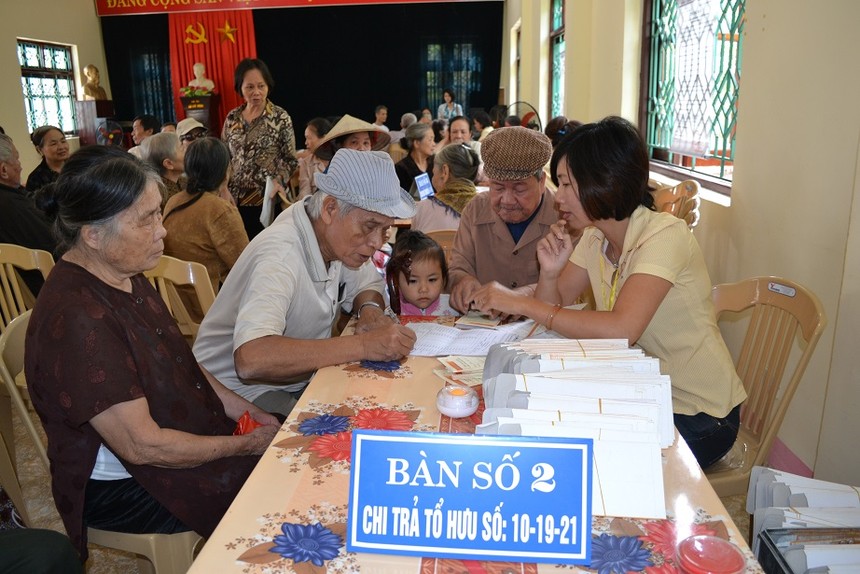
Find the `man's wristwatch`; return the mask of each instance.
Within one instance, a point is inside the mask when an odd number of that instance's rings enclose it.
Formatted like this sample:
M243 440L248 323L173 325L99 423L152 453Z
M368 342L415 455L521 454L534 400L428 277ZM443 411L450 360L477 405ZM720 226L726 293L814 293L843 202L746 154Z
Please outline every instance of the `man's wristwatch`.
M374 301L365 301L360 305L355 313L355 318L360 321L361 317L361 313L364 307L369 306L373 306L382 311L385 316L387 316L396 322L398 320L396 316L393 311L389 307L384 309L380 304Z

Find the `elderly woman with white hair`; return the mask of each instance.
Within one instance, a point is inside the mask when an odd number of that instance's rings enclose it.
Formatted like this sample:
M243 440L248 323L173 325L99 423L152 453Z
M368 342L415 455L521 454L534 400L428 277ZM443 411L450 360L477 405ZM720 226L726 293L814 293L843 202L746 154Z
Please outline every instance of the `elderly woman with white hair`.
M417 206L415 215L412 219L411 228L425 233L437 230L458 228L463 210L474 198L477 192L475 181L480 163L478 155L469 145L462 143L454 143L446 146L434 156L432 184L435 191L434 195L421 200Z
M180 192L183 187L180 183L184 168L185 147L181 145L179 137L175 132L162 132L149 137L141 144L142 152L142 160L152 166L157 172L161 178L162 184L162 196L161 209L163 210L170 198Z

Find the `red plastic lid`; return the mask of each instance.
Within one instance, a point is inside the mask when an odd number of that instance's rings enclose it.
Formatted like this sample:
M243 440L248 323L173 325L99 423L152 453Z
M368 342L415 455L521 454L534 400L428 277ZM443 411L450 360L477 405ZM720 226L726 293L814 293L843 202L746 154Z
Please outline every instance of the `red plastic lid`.
M677 549L679 568L686 574L736 574L744 571L746 564L745 556L735 545L728 541L714 536L700 535L687 538L680 542Z

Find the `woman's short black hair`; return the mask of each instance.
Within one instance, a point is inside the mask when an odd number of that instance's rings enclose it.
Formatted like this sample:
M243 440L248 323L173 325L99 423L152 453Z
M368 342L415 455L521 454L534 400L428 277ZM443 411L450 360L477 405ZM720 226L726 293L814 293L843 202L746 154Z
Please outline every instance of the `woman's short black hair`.
M653 198L648 190L649 162L646 146L636 127L622 117L610 116L599 121L578 127L563 138L554 151L551 160L551 174L553 183L558 184L557 174L561 161L565 162L578 187L579 199L586 214L591 220L612 219L620 221L629 217L640 204L653 209Z
M482 129L488 127L492 125L492 121L488 113L482 110L477 110L473 115L473 120L479 124Z
M252 70L259 70L269 90L270 94L273 90L275 83L267 65L262 60L255 58L244 58L237 66L234 73L234 88L237 94L242 95L242 86L245 74Z
M440 142L445 136L444 132L448 127L448 121L444 119L436 119L431 122L431 127L434 133L434 143Z
M450 95L452 103L456 102L456 95L452 87L447 87L443 90L443 94L447 94Z
M316 133L318 137L322 138L327 135L333 124L325 118L321 117L315 117L308 122L306 126L312 128Z
M218 189L222 182L226 179L231 157L228 146L220 138L206 137L194 141L187 147L184 163L187 180L187 192L192 195L209 191L214 191Z
M142 195L149 182L159 183L160 179L155 171L119 147L94 145L81 148L66 161L56 181L41 188L36 194L36 203L53 222L53 231L58 243L59 251L64 252L74 246L84 225L104 223L129 207Z

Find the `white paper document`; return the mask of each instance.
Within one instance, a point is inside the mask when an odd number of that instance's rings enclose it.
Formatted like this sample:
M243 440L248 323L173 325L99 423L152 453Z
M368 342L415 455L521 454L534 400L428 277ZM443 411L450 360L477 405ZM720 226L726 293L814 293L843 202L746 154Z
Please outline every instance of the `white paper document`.
M515 341L525 337L534 324L531 320L498 326L494 329L475 329L463 330L434 323L424 322L410 323L406 326L413 330L418 337L410 355L415 356L428 356L432 357L450 355L485 356L493 344Z

